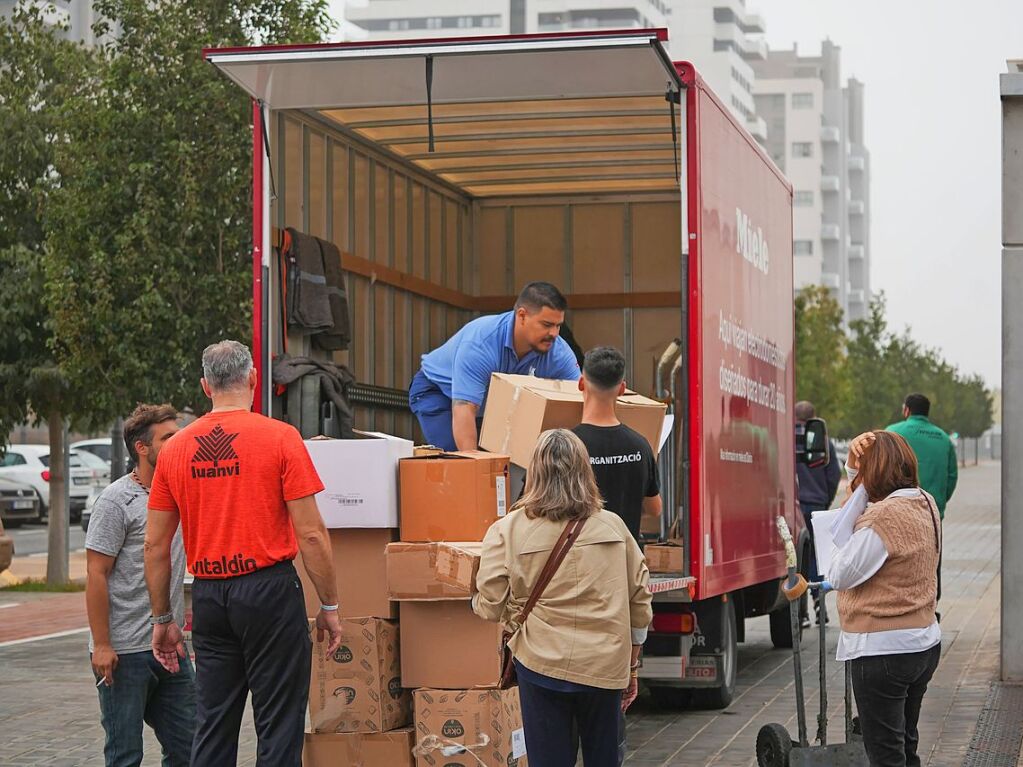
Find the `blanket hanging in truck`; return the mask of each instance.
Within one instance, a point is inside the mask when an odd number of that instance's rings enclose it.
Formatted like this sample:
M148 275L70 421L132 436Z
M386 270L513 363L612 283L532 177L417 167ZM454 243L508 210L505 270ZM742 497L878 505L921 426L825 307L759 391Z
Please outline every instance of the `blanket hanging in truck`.
M287 264L287 277L288 327L304 334L316 333L333 328L334 322L332 317L323 258L319 242L316 238L289 227L290 246L286 252Z
M348 349L351 339L349 308L340 251L334 243L316 238L322 254L327 294L332 322L332 329L316 334L313 338L314 344L321 349L332 351Z
M323 360L318 360L307 357L292 357L285 354L274 358L272 365L272 381L274 385L286 387L292 385L304 376L311 375L319 379L322 399L333 403L339 423L340 438L353 438L354 413L348 397L348 386L356 382L356 378L346 366Z

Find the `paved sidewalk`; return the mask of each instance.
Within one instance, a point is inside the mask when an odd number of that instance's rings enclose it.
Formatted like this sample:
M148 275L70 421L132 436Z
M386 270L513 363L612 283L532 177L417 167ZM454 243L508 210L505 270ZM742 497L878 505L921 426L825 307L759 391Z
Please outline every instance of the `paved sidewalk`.
M925 699L921 727L921 758L929 767L958 767L962 765L998 672L999 610L999 463L988 463L962 471L959 490L949 506L945 526L944 596L942 602L943 658ZM40 764L86 767L101 765L103 736L84 633L31 642L0 647L0 765L15 767ZM756 733L764 723L779 722L796 732L791 652L771 647L766 618L747 622L747 642L740 646L740 670L736 700L726 711L660 711L644 696L629 714L629 767L719 766L754 767ZM65 606L70 617L84 595L6 594L0 590L0 603L20 602L19 607L0 608L0 631L14 632L35 601L38 621L34 630L52 633ZM835 742L842 737L842 670L833 659L838 634L837 618L828 631L830 738ZM816 630L807 633L803 656L811 736L814 731L817 705L818 650ZM251 713L247 711L241 730L239 764L253 765L255 747ZM156 741L147 729L145 767L160 764ZM1020 724L1009 734L1018 738Z

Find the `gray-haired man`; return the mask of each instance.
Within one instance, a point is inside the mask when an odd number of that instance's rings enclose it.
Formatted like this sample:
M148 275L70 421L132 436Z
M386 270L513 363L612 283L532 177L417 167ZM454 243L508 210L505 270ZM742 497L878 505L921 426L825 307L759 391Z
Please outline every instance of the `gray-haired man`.
M292 562L299 549L322 606L316 620L318 633L329 632L329 654L338 648L341 638L334 570L329 540L313 496L324 488L295 427L251 412L256 379L249 350L237 341L222 341L204 350L202 387L214 406L210 412L180 431L162 452L148 503L145 567L153 614L153 654L168 671L176 671L182 655L181 632L171 611L169 596L171 538L180 518L187 561L193 576L193 640L196 653L197 717L191 767L216 767L236 763L239 728L247 695L251 692L257 738L257 766L300 767L310 672L311 650L302 587Z

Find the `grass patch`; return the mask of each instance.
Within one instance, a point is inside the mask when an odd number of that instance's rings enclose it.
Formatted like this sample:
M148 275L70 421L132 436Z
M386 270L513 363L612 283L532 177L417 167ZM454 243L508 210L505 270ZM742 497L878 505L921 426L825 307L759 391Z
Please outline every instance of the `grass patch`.
M85 584L74 581L71 581L61 584L50 585L43 579L26 579L20 583L12 585L0 586L0 591L11 593L42 592L58 592L62 593L73 592L81 592L85 590Z

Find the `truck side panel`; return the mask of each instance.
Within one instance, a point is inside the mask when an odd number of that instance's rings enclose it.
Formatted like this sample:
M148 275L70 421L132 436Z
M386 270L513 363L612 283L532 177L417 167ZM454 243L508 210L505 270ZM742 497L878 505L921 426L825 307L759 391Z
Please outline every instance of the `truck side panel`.
M697 576L697 599L704 599L783 576L785 570L784 553L774 523L779 514L795 525L793 429L793 328L791 188L701 82L689 88L691 224L696 233L690 259L691 356L699 365L691 369L692 453L690 551L692 573Z

